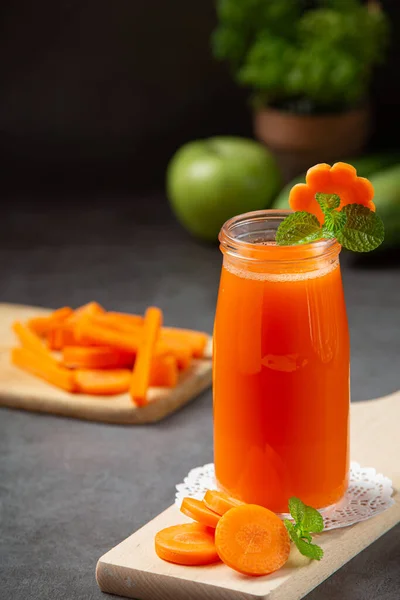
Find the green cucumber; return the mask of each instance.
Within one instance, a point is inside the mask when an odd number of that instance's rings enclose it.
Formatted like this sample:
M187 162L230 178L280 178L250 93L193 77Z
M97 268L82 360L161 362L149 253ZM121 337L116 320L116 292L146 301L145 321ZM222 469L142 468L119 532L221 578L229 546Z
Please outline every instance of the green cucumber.
M374 187L375 194L374 198L377 214L382 218L385 228L385 239L381 247L385 248L399 246L400 244L400 163L396 165L373 174L369 179Z

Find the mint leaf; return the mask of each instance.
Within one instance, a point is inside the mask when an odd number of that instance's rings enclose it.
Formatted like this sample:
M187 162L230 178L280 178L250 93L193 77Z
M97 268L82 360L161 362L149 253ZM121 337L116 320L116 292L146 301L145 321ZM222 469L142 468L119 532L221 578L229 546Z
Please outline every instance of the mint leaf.
M339 233L344 227L347 220L347 216L345 212L333 210L325 213L325 219L323 227L323 230L325 237L336 237Z
M295 537L296 539L298 538L295 526L290 520L286 519L284 519L284 524L287 530L292 541L295 541Z
M305 513L302 525L303 530L312 533L318 533L322 531L324 527L324 523L323 518L319 511L314 508L310 506L305 506Z
M276 243L279 245L293 245L309 243L321 239L323 234L321 226L316 216L310 213L303 211L298 211L287 216L280 224L276 232Z
M323 556L323 552L322 548L315 544L313 544L301 538L292 522L286 519L285 518L284 523L287 530L292 541L294 542L301 554L311 559L317 560L321 560Z
M323 549L319 546L315 544L307 542L301 539L300 539L295 543L300 553L309 558L315 560L321 560L324 554Z
M340 198L337 194L315 193L315 197L322 210L324 215L331 210L340 207Z
M291 497L288 502L289 511L292 517L297 524L301 526L303 524L303 520L305 516L306 510L306 506L299 498L295 497Z
M346 222L342 230L337 232L336 238L342 246L350 250L361 252L367 252L373 250L383 242L384 236L384 226L382 221L378 215L363 205L357 204L348 204L342 208L341 212L346 213Z

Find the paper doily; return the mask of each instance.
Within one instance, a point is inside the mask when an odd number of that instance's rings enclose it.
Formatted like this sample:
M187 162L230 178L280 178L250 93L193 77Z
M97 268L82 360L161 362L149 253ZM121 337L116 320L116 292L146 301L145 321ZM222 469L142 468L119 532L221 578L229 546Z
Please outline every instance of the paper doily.
M361 467L357 462L351 462L350 469L350 477L348 490L342 500L334 506L323 511L324 529L327 530L345 527L370 518L384 511L394 504L392 483L389 478L376 472L374 468ZM192 469L182 483L176 485L176 496L175 501L179 506L185 496L202 499L207 489L217 489L213 462L203 466Z

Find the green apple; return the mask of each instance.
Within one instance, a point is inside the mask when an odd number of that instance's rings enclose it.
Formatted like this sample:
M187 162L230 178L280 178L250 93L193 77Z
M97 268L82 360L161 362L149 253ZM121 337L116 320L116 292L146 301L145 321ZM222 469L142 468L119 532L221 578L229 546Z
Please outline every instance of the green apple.
M208 139L190 142L179 149L170 161L167 172L167 194L176 216L186 229L195 236L204 240L215 241L224 222L237 214L269 207L280 188L281 182L280 172L274 158L266 148L253 140L235 137L215 137Z

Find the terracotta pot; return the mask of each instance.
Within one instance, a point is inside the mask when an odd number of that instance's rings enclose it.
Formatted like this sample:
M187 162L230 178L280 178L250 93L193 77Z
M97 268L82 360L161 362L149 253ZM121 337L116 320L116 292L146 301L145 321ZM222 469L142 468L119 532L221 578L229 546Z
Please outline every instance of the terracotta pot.
M268 108L262 109L254 114L254 128L255 136L269 147L275 155L281 168L285 180L289 180L318 162L330 162L347 158L358 154L363 148L369 135L370 113L369 107L338 114L316 115L299 115Z

